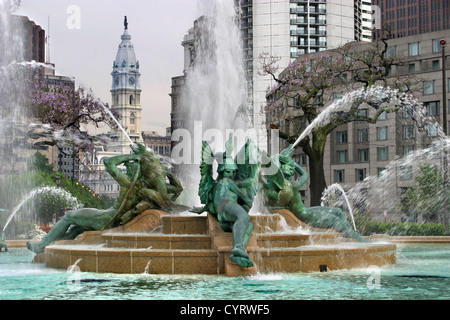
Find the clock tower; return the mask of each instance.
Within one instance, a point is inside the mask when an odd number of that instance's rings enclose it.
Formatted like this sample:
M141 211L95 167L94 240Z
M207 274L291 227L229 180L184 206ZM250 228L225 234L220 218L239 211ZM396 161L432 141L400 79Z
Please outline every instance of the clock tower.
M130 139L119 129L111 134L112 142L108 149L111 151L124 154L130 152L130 141L143 143L141 132L141 115L142 109L140 103L141 88L140 87L140 79L139 62L136 57L130 35L128 32L128 27L127 16L124 19L124 30L115 60L113 63L112 82L112 87L111 91L112 99L111 107L120 114L120 124L126 131Z

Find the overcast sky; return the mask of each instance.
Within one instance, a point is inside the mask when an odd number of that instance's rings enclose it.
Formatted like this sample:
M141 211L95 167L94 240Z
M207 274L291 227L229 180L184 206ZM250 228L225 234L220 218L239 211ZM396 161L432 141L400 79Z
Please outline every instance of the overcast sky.
M184 36L193 25L194 20L200 15L198 8L198 0L27 0L22 0L21 8L15 13L27 16L43 28L50 37L50 62L56 63L56 74L75 77L77 83L92 89L96 96L111 105L110 91L112 82L111 75L113 64L124 28L123 23L124 15L128 17L128 28L137 57L140 63L142 95L141 100L143 111L142 130L157 130L161 135L165 135L165 128L170 126L170 102L171 78L183 74L183 48L181 44ZM50 19L50 31L47 25Z

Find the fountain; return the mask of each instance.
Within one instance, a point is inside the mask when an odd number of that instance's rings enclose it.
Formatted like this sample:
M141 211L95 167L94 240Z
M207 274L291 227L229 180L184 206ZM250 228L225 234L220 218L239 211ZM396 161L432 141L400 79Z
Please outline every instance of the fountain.
M56 241L46 246L45 252L36 255L27 249L16 249L0 254L0 299L109 299L199 300L203 299L221 301L229 299L257 300L364 299L449 299L447 282L450 276L447 266L450 260L448 246L431 244L423 245L395 245L386 241L360 242L330 228L317 228L302 221L284 206L293 199L280 187L281 201L272 201L261 214L254 204L249 216L253 228L245 248L254 267L243 267L229 259L233 249L233 233L225 231L214 213L173 213L173 208L151 209L144 204L141 212L128 211L120 217L114 227L82 232L74 239ZM235 127L240 99L236 99L228 106L230 122L224 123L224 130ZM201 95L217 90L213 88L200 91L193 80L191 89L200 95L194 100L200 105ZM270 182L296 183L277 171ZM344 105L336 105L323 112L323 118L313 125L319 124ZM351 189L344 193L346 205L358 196ZM198 166L189 181L198 185L201 175ZM215 99L201 105L205 112L216 106ZM207 79L209 71L202 74L202 85L218 83ZM275 163L281 154L289 156L291 147L272 156ZM349 205L351 219L350 230L356 231L355 220ZM212 128L214 116L201 120ZM19 134L27 124L7 121L16 124ZM266 303L271 315L277 312L271 302ZM196 141L198 156L202 154L202 141ZM0 165L8 154L0 149ZM0 129L5 129L6 122L1 114ZM363 182L380 186L375 178ZM341 186L333 185L328 191L341 190ZM346 99L363 93L359 91L348 95ZM169 308L168 312L180 313L178 308ZM272 190L258 185L259 192ZM6 243L2 232L0 248ZM219 74L223 76L229 71L226 67ZM199 197L195 196L191 205L196 205ZM19 204L15 204L11 212L18 211ZM0 90L14 90L3 86L3 81ZM312 125L303 135L311 133ZM35 189L32 193L37 197L39 192ZM231 88L235 81L224 86ZM25 194L22 202L31 197ZM5 0L0 0L0 6L5 5ZM431 149L420 154L430 154ZM416 161L411 156L407 161ZM228 11L229 7L218 12ZM220 51L224 54L225 46ZM208 4L216 2L207 0Z
M109 172L115 177L117 172L112 169L117 163L125 163L129 170L127 183L123 185L120 197L113 208L103 211L82 208L68 213L40 243L28 243L29 249L37 253L34 262L40 262L51 268L66 269L75 265L82 271L102 273L175 274L225 274L229 276L254 275L258 273L322 271L366 267L374 265L381 266L395 263L396 245L383 243L367 243L344 222L341 212L327 207L327 220L339 220L340 230L332 230L328 222L317 227L306 224L281 203L275 203L270 214L249 213L255 194L251 195L242 214L247 225L242 230L232 224L238 224L226 209L229 203L225 205L218 203L215 209L209 208L206 213L195 215L182 208L183 213L175 213L181 207L173 201L181 194L176 188L180 183L168 184L159 183L145 190L146 198L140 198L141 192L129 192L137 185L141 186L153 181L166 181L166 175L172 183L177 180L166 167L155 161L145 162L141 156L151 157L151 152L133 144L133 154L120 156L112 161ZM202 126L201 137L216 138L215 148L221 149L220 139L228 129L235 133L239 129L249 129L249 123L238 120L246 107L246 83L242 65L234 62L241 61L242 49L229 43L241 43L239 29L235 24L235 12L232 1L203 1L206 11L203 18L195 63L187 78L189 92L188 97L191 121ZM196 172L186 175L192 179L187 182L198 185L204 179L197 167ZM148 174L159 174L156 180L141 172L142 166L150 168ZM200 141L196 140L193 144L194 153L204 154L199 146ZM236 151L230 147L225 154L216 149L215 153L229 156ZM237 137L239 142L245 144L253 137ZM246 193L255 192L258 187L254 183ZM245 233L244 238L234 237L239 230ZM280 171L275 170L272 181L276 181ZM307 213L316 216L319 211L311 210ZM193 206L199 200L190 198ZM283 175L282 182L291 183ZM242 165L237 161L231 167ZM211 200L220 200L216 194ZM12 212L11 218L17 213L17 209ZM30 65L16 64L26 68ZM237 144L238 151L243 146Z
M336 194L339 193L338 197L342 197L344 200L351 219L354 230L357 231L355 221L355 219L353 214L353 210L345 191L342 187L342 186L337 183L331 185L323 192L321 206L326 206L331 204L327 203L335 199ZM338 204L334 204L335 207Z

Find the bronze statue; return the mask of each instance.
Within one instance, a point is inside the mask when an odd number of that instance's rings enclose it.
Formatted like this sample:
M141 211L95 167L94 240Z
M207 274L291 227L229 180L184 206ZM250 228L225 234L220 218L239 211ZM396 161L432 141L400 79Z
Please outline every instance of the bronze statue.
M201 201L205 206L200 208L195 208L190 212L201 213L207 211L216 216L219 222L221 227L224 231L233 233L233 246L232 253L230 260L245 268L252 267L253 263L250 258L245 248L250 237L253 227L249 214L257 189L257 169L258 165L255 161L251 164L256 149L250 139L234 159L231 156L233 149L232 135L226 143L226 151L222 154L214 155L210 147L207 142L203 141L201 171L201 179L199 189L199 194ZM218 176L215 181L213 177L213 162L215 158L218 163Z
M93 230L101 230L125 224L139 214L148 209L160 209L170 211L184 211L189 208L173 203L183 190L180 183L167 167L162 164L152 151L138 143L131 146L133 154L121 155L105 159L104 163L108 173L120 184L120 193L112 208L105 210L101 210L93 208L83 208L67 212L63 217L39 243L27 242L28 249L36 253L42 253L46 246L55 241L66 239L73 239L84 231ZM126 173L121 172L118 166L123 164L126 168ZM169 182L166 185L166 176Z
M294 215L302 221L314 227L318 228L327 229L331 228L341 233L345 237L353 238L361 242L368 242L363 238L353 229L340 208L318 206L309 208L305 206L301 198L300 190L308 180L310 174L292 159L292 155L294 151L291 145L280 153L272 158L272 159L280 168L276 174L267 177L264 183L264 189L266 205L271 209L278 209L282 208L290 210ZM298 175L298 179L294 181L291 180L296 172Z

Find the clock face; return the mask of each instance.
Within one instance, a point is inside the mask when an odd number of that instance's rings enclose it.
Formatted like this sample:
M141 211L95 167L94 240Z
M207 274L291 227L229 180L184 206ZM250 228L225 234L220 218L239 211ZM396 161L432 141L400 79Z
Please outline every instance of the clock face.
M132 77L129 78L129 83L132 85L136 84L135 83L135 79Z

